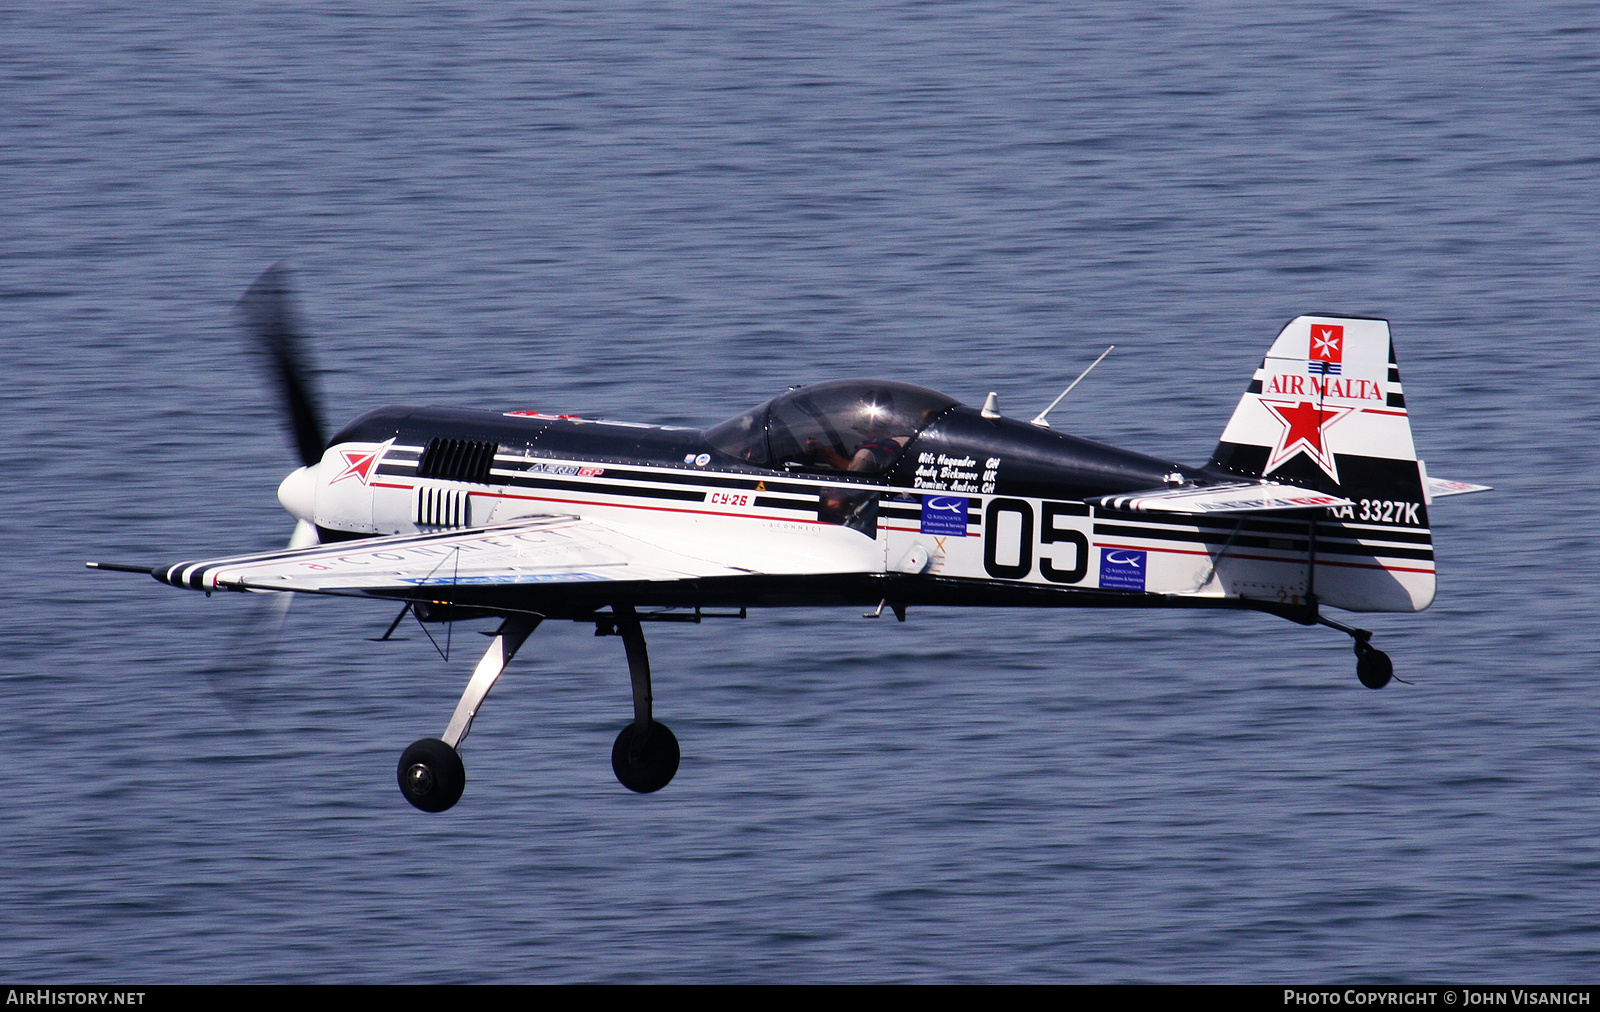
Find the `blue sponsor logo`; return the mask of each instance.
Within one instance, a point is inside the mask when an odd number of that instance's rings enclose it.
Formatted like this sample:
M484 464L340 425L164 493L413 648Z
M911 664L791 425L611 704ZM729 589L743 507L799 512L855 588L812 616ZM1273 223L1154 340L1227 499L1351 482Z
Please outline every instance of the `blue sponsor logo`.
M1099 584L1101 588L1145 591L1147 552L1104 548L1101 554Z
M920 516L920 533L966 535L969 501L966 497L923 495Z

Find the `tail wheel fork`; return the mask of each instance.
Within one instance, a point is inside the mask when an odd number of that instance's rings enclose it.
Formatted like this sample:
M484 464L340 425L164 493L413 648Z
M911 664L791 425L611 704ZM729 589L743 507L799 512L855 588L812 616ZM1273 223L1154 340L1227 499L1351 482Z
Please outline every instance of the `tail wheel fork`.
M1392 661L1386 653L1372 646L1370 642L1372 635L1370 631L1351 627L1318 615L1316 622L1345 633L1351 637L1356 658L1356 674L1362 685L1374 690L1384 688L1394 678Z

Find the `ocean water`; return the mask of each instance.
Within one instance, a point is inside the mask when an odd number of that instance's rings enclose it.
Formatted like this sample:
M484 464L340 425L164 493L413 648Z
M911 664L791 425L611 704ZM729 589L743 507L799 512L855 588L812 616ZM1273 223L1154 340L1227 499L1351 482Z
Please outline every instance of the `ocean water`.
M0 730L9 753L0 842L0 970L37 982L1028 981L1591 981L1600 975L1600 824L1594 497L1600 370L1600 22L1588 3L1463 3L1405 13L1370 4L355 4L341 6L15 3L0 10L0 562L12 602L0 624ZM1363 690L1344 636L1251 614L913 610L905 625L826 608L758 613L745 622L650 628L658 711L684 744L679 777L659 795L633 796L611 778L608 748L631 709L621 645L574 624L541 627L496 689L465 748L467 795L440 817L414 812L393 785L398 750L443 728L482 641L461 625L446 663L419 634L380 645L387 607L300 600L271 664L253 657L250 600L184 594L135 576L84 571L85 559L149 563L281 545L291 527L273 492L294 462L271 399L233 329L231 303L264 266L282 260L294 271L332 425L384 402L527 408L699 426L728 416L791 384L861 374L913 381L1029 418L1108 343L1119 347L1051 418L1057 428L1150 453L1203 461L1277 327L1302 311L1378 314L1392 321L1417 443L1434 474L1496 486L1435 507L1441 596L1423 615L1361 616L1409 684Z

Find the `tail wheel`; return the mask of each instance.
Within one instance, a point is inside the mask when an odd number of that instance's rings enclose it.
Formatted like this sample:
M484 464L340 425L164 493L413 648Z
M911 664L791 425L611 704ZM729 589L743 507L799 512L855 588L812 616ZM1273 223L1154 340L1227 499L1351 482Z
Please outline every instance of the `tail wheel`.
M1388 655L1364 642L1357 642L1355 648L1357 659L1357 674L1361 684L1371 689L1381 689L1389 683L1393 676L1393 668L1391 660Z

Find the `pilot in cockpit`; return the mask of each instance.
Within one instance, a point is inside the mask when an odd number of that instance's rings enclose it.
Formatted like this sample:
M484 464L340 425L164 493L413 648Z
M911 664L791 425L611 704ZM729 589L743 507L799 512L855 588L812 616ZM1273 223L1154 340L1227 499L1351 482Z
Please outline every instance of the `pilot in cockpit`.
M853 455L848 457L816 438L807 439L805 448L814 464L846 471L875 474L887 471L904 447L911 439L911 435L869 437L858 444Z

